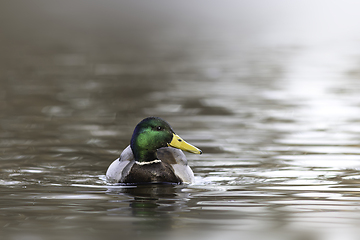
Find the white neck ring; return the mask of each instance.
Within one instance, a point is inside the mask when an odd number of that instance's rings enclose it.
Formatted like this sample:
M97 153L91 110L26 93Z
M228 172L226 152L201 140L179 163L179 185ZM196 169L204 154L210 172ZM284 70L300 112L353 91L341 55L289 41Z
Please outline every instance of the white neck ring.
M146 165L150 164L159 163L162 161L158 159L155 160L147 162L141 162L135 161L136 164L141 165Z

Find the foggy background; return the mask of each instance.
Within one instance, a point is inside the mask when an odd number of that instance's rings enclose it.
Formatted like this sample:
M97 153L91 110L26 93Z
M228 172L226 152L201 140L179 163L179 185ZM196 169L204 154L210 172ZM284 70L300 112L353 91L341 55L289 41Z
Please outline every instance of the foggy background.
M116 44L120 49L133 48L141 48L145 53L168 48L186 48L186 44L191 44L209 41L228 41L234 44L239 44L259 42L266 44L289 44L293 45L314 44L325 44L330 42L356 39L359 33L358 24L359 18L357 10L359 6L358 1L310 1L292 2L280 0L262 1L230 1L165 1L159 0L149 1L145 3L140 1L84 1L79 0L71 1L43 1L39 0L23 1L16 0L12 1L5 0L0 2L1 8L1 48L5 51L11 47L16 48L16 52L29 51L33 48L46 49L60 47L72 47L80 51L85 51L93 53L100 51L116 52L121 50L115 49L107 49L109 44Z

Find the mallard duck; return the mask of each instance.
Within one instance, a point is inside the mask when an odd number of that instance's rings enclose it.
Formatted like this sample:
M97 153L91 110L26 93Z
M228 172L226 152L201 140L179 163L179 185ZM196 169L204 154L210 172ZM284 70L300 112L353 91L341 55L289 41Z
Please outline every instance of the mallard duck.
M201 150L186 142L174 132L170 125L163 119L156 117L149 117L142 120L135 128L129 145L124 149L119 158L112 163L107 170L106 177L109 182L129 184L156 183L171 183L175 184L186 183L192 183L194 180L194 173L188 165L186 157L182 150L197 154L202 154Z

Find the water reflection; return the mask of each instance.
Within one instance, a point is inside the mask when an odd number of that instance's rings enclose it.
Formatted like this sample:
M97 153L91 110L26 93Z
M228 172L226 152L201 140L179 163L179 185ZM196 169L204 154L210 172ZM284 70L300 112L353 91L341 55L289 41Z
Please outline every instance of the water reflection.
M131 187L110 188L107 194L124 194L131 199L129 201L129 208L131 209L131 213L133 217L142 219L142 221L136 223L134 226L137 232L148 231L155 233L158 231L166 231L175 228L175 218L182 209L186 208L186 201L190 194L181 191L185 186L179 186L155 184L153 185L143 185ZM122 209L108 209L112 215L117 213L121 214Z

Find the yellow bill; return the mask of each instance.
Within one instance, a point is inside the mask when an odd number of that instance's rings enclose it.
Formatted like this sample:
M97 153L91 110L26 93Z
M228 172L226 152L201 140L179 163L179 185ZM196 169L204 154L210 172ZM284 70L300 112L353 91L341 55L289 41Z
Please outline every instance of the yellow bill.
M194 146L188 143L182 139L182 138L175 134L173 134L172 142L168 143L168 146L176 148L193 153L198 154L202 154L202 151Z

